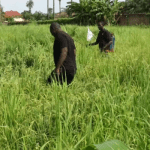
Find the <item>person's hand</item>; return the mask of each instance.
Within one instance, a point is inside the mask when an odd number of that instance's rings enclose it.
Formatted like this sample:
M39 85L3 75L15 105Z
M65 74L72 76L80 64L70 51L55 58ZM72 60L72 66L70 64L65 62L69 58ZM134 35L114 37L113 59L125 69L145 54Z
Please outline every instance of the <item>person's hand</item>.
M108 45L107 47L107 45L102 48L105 50L109 50L110 46Z
M55 68L54 72L59 76L60 74L60 69Z
M104 46L102 49L102 51L105 50L107 50L107 47Z
M91 44L87 44L86 47L93 45Z

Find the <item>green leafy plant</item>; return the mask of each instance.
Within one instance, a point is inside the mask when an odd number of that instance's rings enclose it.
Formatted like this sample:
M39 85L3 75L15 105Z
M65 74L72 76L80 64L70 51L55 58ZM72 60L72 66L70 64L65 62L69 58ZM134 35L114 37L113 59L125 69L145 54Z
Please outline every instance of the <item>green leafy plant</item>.
M108 141L101 144L95 144L88 146L85 148L82 149L85 150L129 150L129 149L125 144L118 140L110 140L112 141Z
M115 18L115 14L119 12L120 10L118 9L122 6L121 5L118 1L119 0L111 1L111 2L107 0L103 1L93 0L89 1L82 1L79 3L72 3L72 4L68 6L67 11L69 14L74 13L75 13L75 15L76 21L81 23L82 24L95 24L95 20L102 20L108 22L109 24L114 23Z
M12 23L13 21L14 23L14 20L12 16L11 18L7 18L7 21Z

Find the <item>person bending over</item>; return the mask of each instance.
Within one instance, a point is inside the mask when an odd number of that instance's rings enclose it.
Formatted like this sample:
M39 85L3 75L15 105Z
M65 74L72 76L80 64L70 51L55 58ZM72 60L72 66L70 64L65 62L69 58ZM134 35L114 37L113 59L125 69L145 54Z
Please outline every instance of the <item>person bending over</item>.
M63 84L65 81L69 85L72 81L73 80L76 73L77 68L76 65L76 48L74 42L74 41L68 34L63 31L58 23L52 23L50 26L50 31L52 35L53 35L55 39L53 47L53 54L55 66L55 68L52 72L48 79L48 83L52 83L53 81L57 81L58 83Z
M102 21L100 22L98 22L98 27L100 31L99 32L96 42L89 44L90 45L88 46L95 45L99 44L99 48L101 52L103 52L107 53L107 50L110 50L110 46L112 43L112 37L110 32L105 29L104 28L104 22Z

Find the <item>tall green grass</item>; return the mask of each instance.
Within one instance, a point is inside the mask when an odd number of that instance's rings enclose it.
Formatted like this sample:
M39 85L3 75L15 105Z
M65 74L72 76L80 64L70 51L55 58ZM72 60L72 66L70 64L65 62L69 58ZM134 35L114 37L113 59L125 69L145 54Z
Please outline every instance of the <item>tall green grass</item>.
M122 141L130 148L136 150L150 150L150 53L149 49L150 28L105 26L109 31L114 33L116 38L115 53L111 53L108 58L99 53L98 45L86 48L87 27L84 27L68 25L62 26L62 29L72 36L75 41L77 52L77 73L71 85L68 88L67 85L59 86L55 83L51 86L44 83L54 67L53 56L53 43L54 39L49 30L49 25L28 25L26 26L0 26L0 107L0 149L13 150L31 150L35 149L48 150L80 150L87 145L101 143L113 139L117 139ZM96 26L90 26L90 30L97 36L98 30Z

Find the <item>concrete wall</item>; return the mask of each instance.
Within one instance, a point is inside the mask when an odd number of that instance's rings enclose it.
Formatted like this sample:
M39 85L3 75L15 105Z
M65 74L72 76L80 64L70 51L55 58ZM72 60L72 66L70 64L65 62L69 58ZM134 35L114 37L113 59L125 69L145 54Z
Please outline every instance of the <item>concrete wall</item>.
M118 21L118 25L138 25L142 24L146 25L150 25L150 16L146 16L145 14L124 14L121 16L120 17ZM119 16L117 15L115 16L116 20Z

